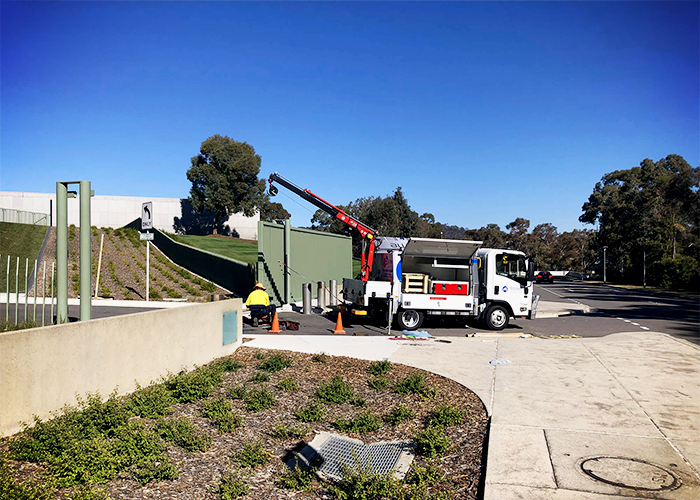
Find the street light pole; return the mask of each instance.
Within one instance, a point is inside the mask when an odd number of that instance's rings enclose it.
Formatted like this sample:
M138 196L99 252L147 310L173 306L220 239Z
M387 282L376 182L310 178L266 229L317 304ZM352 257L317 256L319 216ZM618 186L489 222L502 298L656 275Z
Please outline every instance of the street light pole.
M606 251L608 247L607 246L603 246L604 256L604 283L608 282L607 281L606 276Z

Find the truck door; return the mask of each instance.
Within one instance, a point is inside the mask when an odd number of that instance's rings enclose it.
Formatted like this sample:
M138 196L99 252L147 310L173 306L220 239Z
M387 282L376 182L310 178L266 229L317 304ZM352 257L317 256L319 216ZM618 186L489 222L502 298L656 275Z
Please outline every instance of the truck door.
M527 316L530 306L530 293L526 295L528 270L526 256L504 251L495 253L492 268L488 271L489 281L487 285L487 297L492 300L506 302L511 306L514 316Z

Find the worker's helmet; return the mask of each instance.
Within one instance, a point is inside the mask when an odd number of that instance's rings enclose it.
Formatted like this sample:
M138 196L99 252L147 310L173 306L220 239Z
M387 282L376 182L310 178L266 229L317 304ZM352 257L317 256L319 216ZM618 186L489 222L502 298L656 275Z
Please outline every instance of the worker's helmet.
M263 284L258 282L258 283L255 284L254 289L258 289L265 290L267 289L263 286Z

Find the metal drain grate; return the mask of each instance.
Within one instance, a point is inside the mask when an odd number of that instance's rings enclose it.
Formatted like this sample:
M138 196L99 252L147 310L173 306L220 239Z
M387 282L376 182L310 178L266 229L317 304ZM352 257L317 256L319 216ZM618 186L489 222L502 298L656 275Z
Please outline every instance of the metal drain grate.
M301 451L300 458L308 464L316 464L319 476L325 479L341 479L343 470L346 467L351 469L366 468L374 472L384 474L393 472L400 478L407 472L413 459L412 449L409 442L381 442L368 445L359 440L339 435L322 432ZM294 459L289 466L293 467L295 463Z

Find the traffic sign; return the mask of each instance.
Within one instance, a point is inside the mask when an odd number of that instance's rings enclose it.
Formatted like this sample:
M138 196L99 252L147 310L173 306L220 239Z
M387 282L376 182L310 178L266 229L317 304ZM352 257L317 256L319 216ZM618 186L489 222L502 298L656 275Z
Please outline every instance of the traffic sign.
M142 230L151 229L153 228L153 219L152 202L144 202L142 205L141 222L142 220L141 228Z
M140 240L143 241L153 241L154 239L154 233L147 232L145 233L140 233Z

